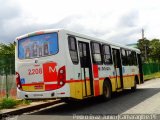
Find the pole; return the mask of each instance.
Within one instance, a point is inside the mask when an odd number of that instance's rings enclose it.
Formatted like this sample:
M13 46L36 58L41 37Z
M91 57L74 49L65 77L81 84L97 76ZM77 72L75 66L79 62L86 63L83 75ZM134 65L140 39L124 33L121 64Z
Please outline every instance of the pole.
M5 61L4 68L5 72L4 70L5 74L4 72L6 79L6 96L8 99L9 95L8 82L8 71L9 67ZM5 60L7 61L6 57Z
M142 38L144 41L144 29L142 27Z
M145 45L145 60L147 60L147 45L145 43L144 47Z
M5 73L6 77L6 97L8 98L9 97L8 88L8 77L7 73Z
M145 50L145 57L144 55L146 61L147 59L147 44L144 44ZM144 31L143 27L142 30L142 39L145 43Z

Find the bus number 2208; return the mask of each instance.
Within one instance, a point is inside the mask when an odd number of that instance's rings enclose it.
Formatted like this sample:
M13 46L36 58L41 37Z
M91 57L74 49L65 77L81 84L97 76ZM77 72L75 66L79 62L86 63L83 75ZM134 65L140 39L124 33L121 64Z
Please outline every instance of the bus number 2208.
M42 74L42 68L37 68L33 69L28 69L28 75L29 75Z

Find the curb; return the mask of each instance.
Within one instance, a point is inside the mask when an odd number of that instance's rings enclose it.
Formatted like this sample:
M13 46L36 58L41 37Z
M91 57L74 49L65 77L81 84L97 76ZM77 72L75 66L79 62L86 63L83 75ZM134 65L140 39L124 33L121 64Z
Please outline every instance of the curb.
M15 110L7 112L2 113L4 112L0 113L0 119L5 118L3 117L8 117L14 115L18 115L28 112L40 109L41 108L43 108L56 104L63 102L60 100L56 100L54 101L48 102L37 105L29 106L27 107L26 105L26 108L19 108Z
M155 79L160 78L160 77L155 77L153 78L145 79L144 82L147 81L149 81Z

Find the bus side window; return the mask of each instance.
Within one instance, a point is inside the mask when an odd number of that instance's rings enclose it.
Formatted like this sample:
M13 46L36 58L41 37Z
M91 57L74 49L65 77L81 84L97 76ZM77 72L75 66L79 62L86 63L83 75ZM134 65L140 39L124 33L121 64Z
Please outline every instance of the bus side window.
M138 57L136 53L137 52L134 52L135 56L135 65L138 65L138 58L136 57Z
M104 45L102 46L102 50L103 56L102 54L104 64L112 64L111 50L111 49L109 45Z
M72 64L78 64L79 60L78 59L77 46L76 42L76 38L72 36L69 36L68 39L69 50L72 62L74 63Z
M98 64L102 64L101 51L101 44L99 43L93 42L91 43L91 47L92 53L93 63Z
M127 55L128 61L127 59L128 65L132 65L132 56L131 51L127 51Z
M127 54L125 49L121 49L122 62L122 65L128 65L128 63L127 60L128 62L127 58Z
M132 65L137 65L137 59L136 52L132 51Z

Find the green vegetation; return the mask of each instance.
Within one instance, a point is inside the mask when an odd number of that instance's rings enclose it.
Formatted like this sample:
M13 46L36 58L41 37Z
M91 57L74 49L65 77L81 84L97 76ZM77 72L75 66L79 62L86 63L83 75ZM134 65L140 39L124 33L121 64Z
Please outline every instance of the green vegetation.
M141 39L139 39L137 44L137 48L140 49L143 63L143 67L144 79L145 80L149 79L154 78L160 77L160 48L159 50L160 46L160 39L155 39L149 40L145 38Z
M0 75L9 74L15 74L15 44L13 43L6 44L0 43Z
M30 104L32 102L29 100L17 100L10 98L2 98L4 99L0 100L0 109L9 109L14 108L18 106L25 106Z
M144 75L144 80L147 80L156 78L160 78L160 72L158 72L148 75Z
M33 101L29 100L23 100L25 99L17 101L17 104L21 106L24 105L31 105L29 104Z
M152 63L150 62L155 63L160 63L160 48L159 50L160 46L160 41L159 39L155 39L149 40L145 38L143 39L139 39L137 44L137 48L140 49L142 57L144 58L144 62L147 63Z
M5 108L10 109L8 108L13 108L17 105L17 101L11 98L5 98L1 100L0 103L0 109L4 109Z
M0 56L5 56L10 57L15 55L15 44L13 43L6 44L0 43Z

